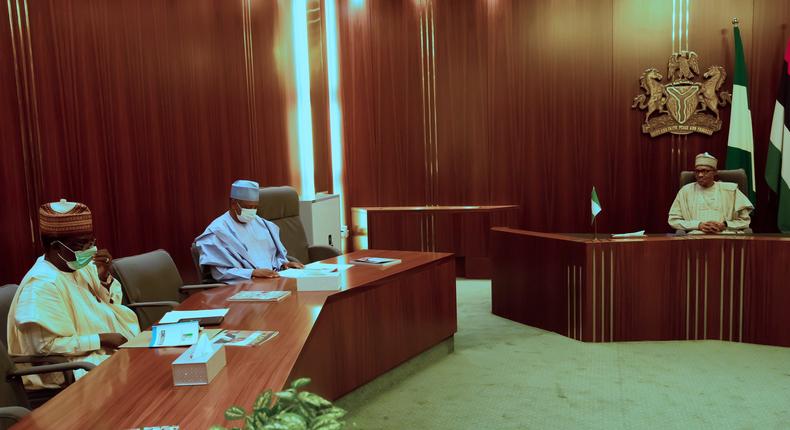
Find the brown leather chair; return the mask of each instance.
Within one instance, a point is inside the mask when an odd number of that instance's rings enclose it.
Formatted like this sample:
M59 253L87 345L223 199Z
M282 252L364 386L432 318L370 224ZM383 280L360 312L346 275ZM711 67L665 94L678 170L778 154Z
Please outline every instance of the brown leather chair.
M748 183L746 173L743 169L735 169L731 170L721 170L717 171L717 180L724 182L729 182L736 183L741 192L748 196ZM695 175L693 171L682 171L680 175L680 188L688 184L696 181ZM684 235L687 233L683 230L676 230L676 235ZM752 228L747 228L742 231L747 234L753 233Z
M14 284L10 284L0 287L0 324L2 324L2 337L0 359L0 429L7 428L3 426L7 419L13 420L21 417L20 413L26 408L37 407L60 392L66 386L74 382L73 370L78 369L90 370L96 366L91 363L81 362L69 362L67 358L59 355L37 356L9 356L7 346L7 330L10 307L18 287ZM52 373L63 372L65 383L62 388L35 390L26 393L21 380L21 375ZM23 369L17 369L15 365L24 363L33 365Z
M166 251L160 249L146 253L113 260L112 269L113 275L121 284L124 295L124 303L137 313L140 327L143 331L161 318L166 312L178 305L187 293L191 292L226 285L218 283L212 284L185 285L174 262L171 257Z
M280 229L280 238L288 253L289 260L301 262L305 264L337 256L342 253L332 246L320 245L309 246L304 228L299 215L299 196L295 189L289 186L261 188L258 209L259 216L276 224Z
M736 169L732 170L720 170L716 173L719 181L736 183L741 192L748 196L748 184L746 174L743 169ZM695 176L693 171L682 171L680 175L680 188L688 184L696 181Z

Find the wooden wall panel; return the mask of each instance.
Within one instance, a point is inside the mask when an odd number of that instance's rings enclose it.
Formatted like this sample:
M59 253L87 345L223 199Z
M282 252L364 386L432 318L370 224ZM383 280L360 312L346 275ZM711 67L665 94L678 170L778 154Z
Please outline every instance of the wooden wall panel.
M34 253L34 246L30 222L31 213L28 197L25 163L25 147L22 142L27 140L23 125L26 120L24 112L19 109L19 98L24 97L25 83L21 80L22 76L21 70L24 66L24 55L20 51L20 34L15 11L3 4L0 9L0 77L0 117L3 123L0 127L0 146L2 153L0 160L0 192L3 202L0 207L0 258L4 262L0 266L0 285L7 283L18 283L31 263Z
M149 0L123 1L27 1L31 38L29 46L34 66L29 73L37 88L36 111L38 121L32 131L40 143L39 162L41 170L35 205L63 197L87 203L93 210L97 239L117 257L162 248L170 252L185 275L194 278L189 245L211 220L226 210L230 182L242 177L273 185L289 184L287 116L284 91L278 79L282 71L275 60L280 2L217 2L208 0L167 2Z
M540 231L589 231L589 195L595 184L605 210L599 219L599 230L609 232L645 229L654 232L670 232L665 215L678 189L679 171L689 169L697 152L712 151L724 163L731 107L723 109L723 130L709 137L703 135L650 137L641 133L640 123L645 113L631 108L633 98L640 93L639 77L646 68L655 67L665 75L668 58L672 51L672 2L647 2L640 0L443 1L416 2L433 23L436 99L417 100L427 109L436 111L435 154L426 150L425 166L426 188L437 192L426 195L426 204L519 204L522 210L521 226ZM754 121L758 208L753 226L759 231L775 231L775 213L762 177L779 67L790 20L790 6L781 0L753 1L691 2L689 48L698 53L703 70L712 65L723 65L729 73L726 88L732 89L733 65L732 16L739 16L750 76L750 96ZM391 160L381 157L379 132L405 125L396 113L379 119L375 127L348 104L343 105L347 146L353 151L347 159L348 200L352 206L408 204L398 188L365 187L359 181L376 183L376 175L391 175ZM348 100L376 100L381 90L375 84L388 65L365 58L366 75L346 56L340 73L354 85L342 88ZM367 44L374 50L383 36L372 21L346 19L354 27L354 37L343 40L342 49ZM420 53L411 33L401 33L398 43L404 58ZM379 2L365 2L361 15L383 14ZM416 175L398 168L394 176L405 182ZM417 150L426 145L423 138L403 143ZM409 75L387 84L394 88L413 78ZM400 105L401 115L413 110L414 103ZM361 136L374 140L365 146L352 136ZM432 72L422 70L423 79L433 79ZM432 162L439 175L430 176Z
M341 99L343 114L346 203L348 208L356 206L420 205L426 204L426 159L425 155L420 52L420 13L417 3L411 0L394 1L367 1L361 9L345 1L340 1L339 24Z

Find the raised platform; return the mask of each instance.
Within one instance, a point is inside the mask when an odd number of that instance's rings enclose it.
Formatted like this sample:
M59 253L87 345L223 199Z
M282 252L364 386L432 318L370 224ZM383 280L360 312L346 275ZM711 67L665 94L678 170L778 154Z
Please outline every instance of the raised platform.
M714 339L790 347L790 263L790 237L775 235L750 235L654 236L642 238L593 240L590 235L540 233L506 228L494 228L491 233L493 266L492 283L492 312L500 316L587 342Z

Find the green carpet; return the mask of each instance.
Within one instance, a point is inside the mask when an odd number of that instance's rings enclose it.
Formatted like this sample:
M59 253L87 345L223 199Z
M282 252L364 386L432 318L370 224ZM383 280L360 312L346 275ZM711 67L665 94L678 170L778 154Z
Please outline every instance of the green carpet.
M784 348L713 341L587 344L491 315L490 281L459 280L457 284L458 300L458 326L454 352L431 350L429 360L418 358L339 400L337 405L350 409L348 428L367 429L754 429L790 429L790 348Z

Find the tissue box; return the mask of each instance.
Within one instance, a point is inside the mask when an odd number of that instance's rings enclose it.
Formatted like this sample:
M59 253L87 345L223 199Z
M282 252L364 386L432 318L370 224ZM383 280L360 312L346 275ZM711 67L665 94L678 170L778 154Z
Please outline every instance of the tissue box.
M193 345L178 357L172 364L174 385L179 386L202 385L209 384L214 377L222 370L226 363L226 358L224 345L215 350L210 356L191 357L196 345Z
M304 277L296 278L297 287L297 291L336 291L340 289L340 276L336 272L331 274L323 275L312 275Z

